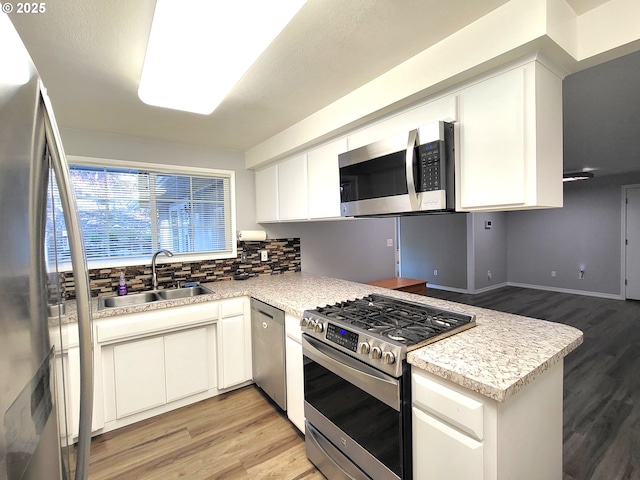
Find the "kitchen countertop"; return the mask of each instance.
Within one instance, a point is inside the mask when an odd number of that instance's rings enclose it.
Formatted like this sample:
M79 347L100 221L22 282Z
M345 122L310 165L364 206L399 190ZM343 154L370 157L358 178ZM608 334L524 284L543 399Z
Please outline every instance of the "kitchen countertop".
M509 314L364 284L305 273L288 273L283 275L261 276L241 281L227 281L203 284L215 293L180 300L159 302L122 308L97 311L97 299L92 299L92 316L95 321L119 315L242 296L250 296L281 309L292 315L301 316L304 310L376 293L476 315L476 326L470 329L408 353L407 359L410 364L447 379L500 402L505 401L580 345L584 339L581 331L566 325ZM67 302L64 320L67 324L76 321L75 302Z

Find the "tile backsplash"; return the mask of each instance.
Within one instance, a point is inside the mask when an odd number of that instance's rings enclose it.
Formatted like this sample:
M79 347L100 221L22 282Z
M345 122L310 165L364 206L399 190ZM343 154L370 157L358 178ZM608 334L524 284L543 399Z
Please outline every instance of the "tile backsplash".
M290 238L286 239L269 239L259 242L238 242L238 258L185 262L163 263L157 265L157 273L159 288L170 288L189 282L198 282L202 283L229 280L235 275L245 273L251 275L269 275L301 271L301 251L299 238ZM92 296L108 296L116 294L120 272L124 271L128 292L138 292L152 289L152 274L150 260L146 265L108 268L88 270ZM72 273L61 274L62 289L67 300L75 298L75 287ZM268 256L266 261L261 261L261 251L266 251Z

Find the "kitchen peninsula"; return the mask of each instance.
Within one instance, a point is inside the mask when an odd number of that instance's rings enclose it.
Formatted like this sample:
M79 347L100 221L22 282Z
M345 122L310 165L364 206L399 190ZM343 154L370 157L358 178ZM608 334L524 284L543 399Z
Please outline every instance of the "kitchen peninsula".
M433 459L440 457L468 469L461 471L465 478L499 479L506 478L562 478L562 359L582 343L582 333L573 327L363 284L304 273L291 273L280 275L255 277L245 281L227 281L205 284L215 293L176 301L169 301L94 312L94 320L102 324L123 320L127 315L194 304L205 304L243 297L252 297L284 310L287 316L287 334L300 327L296 324L305 310L374 293L476 315L475 327L408 353L407 360L412 369L413 437L415 478L420 478L421 472L438 472L437 468L450 468L449 464L440 465ZM433 445L455 450L459 457L434 453ZM74 321L73 304L67 306L67 322ZM529 471L529 476L512 475L523 471ZM289 402L294 411L296 402Z

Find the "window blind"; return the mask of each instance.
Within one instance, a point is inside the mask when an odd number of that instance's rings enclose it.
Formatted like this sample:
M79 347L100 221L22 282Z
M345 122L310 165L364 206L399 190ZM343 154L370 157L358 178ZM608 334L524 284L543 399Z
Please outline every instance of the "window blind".
M98 260L149 256L159 249L170 249L174 254L211 252L217 254L232 253L233 241L231 201L231 176L226 174L200 175L177 174L147 170L79 165L70 165L70 172L82 228L87 260ZM56 249L49 245L47 252L56 251L59 260L67 260L69 251L64 249L64 235L56 234ZM57 187L53 185L53 207L56 203Z

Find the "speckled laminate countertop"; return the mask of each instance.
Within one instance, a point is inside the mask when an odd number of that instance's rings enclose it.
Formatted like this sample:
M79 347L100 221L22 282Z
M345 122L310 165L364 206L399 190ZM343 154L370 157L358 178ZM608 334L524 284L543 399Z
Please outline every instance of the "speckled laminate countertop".
M174 301L167 301L115 309L97 311L97 299L92 300L93 320L104 319L118 315L241 296L251 296L300 317L304 310L370 294L377 293L476 315L476 327L410 352L407 357L409 363L498 401L505 401L580 345L584 339L581 331L566 325L529 318L363 284L305 273L293 273L280 275L256 277L242 281L227 281L204 284L215 293ZM67 323L76 321L75 302L67 302L65 319Z

